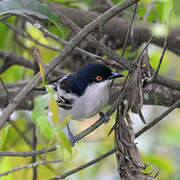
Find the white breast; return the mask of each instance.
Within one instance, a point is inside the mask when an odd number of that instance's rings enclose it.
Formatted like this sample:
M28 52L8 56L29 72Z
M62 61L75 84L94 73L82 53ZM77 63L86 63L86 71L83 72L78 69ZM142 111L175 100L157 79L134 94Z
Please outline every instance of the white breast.
M100 83L95 83L88 87L83 95L74 102L73 107L71 111L73 121L74 120L79 120L83 119L88 118L96 114L102 110L107 104L109 100L110 93L109 90L109 86L111 82L112 81L104 81Z

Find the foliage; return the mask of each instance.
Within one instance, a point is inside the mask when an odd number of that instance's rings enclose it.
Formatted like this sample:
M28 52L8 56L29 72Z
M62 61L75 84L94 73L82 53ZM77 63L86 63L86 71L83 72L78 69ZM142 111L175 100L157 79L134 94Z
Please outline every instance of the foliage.
M33 111L16 111L11 117L13 123L7 123L5 127L0 131L0 151L6 151L17 152L32 151L32 139L33 133L32 128L32 124L36 124L36 135L38 139L36 149L47 148L57 144L58 150L37 157L37 162L44 158L47 160L61 159L64 161L56 164L44 165L38 167L38 180L50 178L63 173L95 158L111 149L114 145L114 136L106 137L114 123L115 113L112 117L109 123L99 128L72 148L63 130L70 118L65 119L60 123L58 119L58 106L51 88L47 87L49 95L35 98ZM175 179L180 179L180 175L178 171L180 164L179 156L180 144L179 142L180 134L179 112L175 112L173 116L168 117L162 124L150 131L150 135L144 136L138 142L139 147L143 155L144 162L151 163L151 171L155 166L160 172L158 179L162 180ZM28 23L23 24L22 15L30 15L37 18L41 24L54 34L64 38L69 37L70 30L62 26L59 21L58 15L47 6L40 2L35 0L2 0L0 3L0 13L1 17L11 13L13 16L8 18L7 22L17 28L22 28L23 33L30 36L41 43L53 47L63 50L64 45L44 36L43 33ZM1 20L0 25L0 49L16 52L17 55L26 57L33 62L32 53L33 48L38 48L44 63L49 63L59 52L47 49L19 35L10 29ZM172 0L159 0L154 2L154 10L151 9L146 22L154 23L154 21L161 22L161 26L157 26L151 31L157 31L162 35L162 31L167 32L166 22L169 16L169 9L172 8L170 29L178 24L180 19L179 6ZM92 167L71 176L70 180L81 179L95 179L99 180L109 175L111 180L117 178L114 155L96 164ZM160 74L168 76L172 78L180 80L180 73L179 69L180 65L179 57L168 50L166 53L160 70ZM18 65L14 65L5 71L1 76L5 83L33 78L34 74L33 70ZM0 173L4 172L22 165L28 164L32 162L32 157L23 158L19 157L1 157L0 162ZM72 0L52 0L48 2L56 2L68 7L77 7L83 9L90 9L95 4L93 0L87 0L83 2L75 2ZM19 179L32 179L32 169L24 169L4 176L0 179L4 180ZM157 67L162 50L163 49L154 45L150 45L149 49L149 54L153 68ZM139 2L139 7L137 11L137 16L138 20L142 20L147 12L146 10L151 2L150 0L143 0ZM86 128L99 117L96 116L83 122L72 122L75 130L79 132ZM149 106L146 114L146 106L143 111L148 122L160 113L160 108ZM131 47L128 47L125 54L125 58L134 59L138 57L143 47L142 45L137 51L131 51ZM134 125L136 130L143 126L135 120L139 122L139 118L133 118ZM128 12L132 13L132 7L126 11L125 17L131 18ZM41 77L45 78L42 63L40 66ZM120 55L123 49L120 48L115 51ZM122 0L111 0L115 5ZM64 66L66 71L71 71L70 66ZM3 63L3 57L0 60L0 67ZM48 116L49 111L50 119Z

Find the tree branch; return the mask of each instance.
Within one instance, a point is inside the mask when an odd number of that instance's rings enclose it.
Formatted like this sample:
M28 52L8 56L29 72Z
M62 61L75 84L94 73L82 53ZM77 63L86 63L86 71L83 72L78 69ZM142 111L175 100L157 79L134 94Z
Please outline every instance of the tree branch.
M41 149L39 150L35 150L23 152L8 152L0 151L0 156L6 156L21 157L27 157L37 155L35 156L42 154L54 151L58 148L55 146L51 146L53 147Z
M50 179L49 180L64 179L69 176L77 172L90 166L107 157L111 155L117 151L114 149L106 153L91 161L82 165L77 168L71 170L63 174Z
M8 50L0 50L0 58L1 56L4 60L2 66L0 68L0 74L4 72L6 70L11 66L14 65L18 65L28 68L33 69L33 61L27 59L21 56L17 56L15 53L7 51Z
M116 49L122 48L124 43L127 32L130 25L130 20L128 19L123 18L119 17L114 17L104 25L104 33L108 35L109 42L110 41L114 41L112 42L116 44ZM50 4L53 8L53 10L57 13L63 14L73 21L75 23L82 28L100 15L98 13L90 11L85 11L75 8L71 8L58 5L54 5L54 3L50 3ZM144 20L140 21L136 21L134 24L134 42L136 42L135 46L139 46L141 45L145 42L147 42L152 35L152 30L151 32L152 26L156 25L155 24L146 22ZM170 33L168 37L167 49L168 49L179 55L180 54L178 37L180 37L180 28L176 26ZM162 47L163 47L164 41L165 38L161 38L155 37L153 35L153 38L152 43L153 43ZM127 45L131 45L131 40L130 42L129 40Z
M144 87L144 105L155 105L166 106L168 107L172 105L176 100L180 98L180 91L177 91L158 84L152 83L150 83ZM34 98L40 95L43 95L44 93L45 92L38 91L34 91L32 92L31 92L17 108L17 110L32 110L33 108L33 104ZM31 80L24 80L16 83L7 83L5 84L8 89L10 96L13 97ZM120 93L121 85L122 84L114 84L111 91L111 96L109 104L111 104L116 100ZM5 108L8 104L8 99L6 98L6 94L4 91L3 87L0 86L0 108Z
M34 150L35 151L37 147L37 141L36 130L36 126L33 122L32 125L32 150ZM36 167L33 167L33 180L37 180L38 173L37 169L37 165ZM36 163L36 155L33 155L32 158L32 163Z
M0 173L0 176L4 176L10 174L8 173L12 173L19 170L27 168L32 168L40 166L38 165L43 165L51 163L58 163L63 161L61 160L53 160L51 161L41 161L34 163L33 163L26 165L20 166L16 168L10 170L3 173Z
M49 180L63 179L75 173L92 165L109 156L116 152L116 149L115 148L106 153L93 160L78 167L67 172L63 174L50 179ZM135 134L136 139L138 137L148 130L154 126L159 122L166 116L171 112L177 107L180 105L180 98L179 100L174 103L174 104L158 117L156 118L151 122Z
M139 0L125 0L123 1L107 11L103 14L99 16L93 21L91 23L84 27L84 29L71 39L67 46L63 49L63 52L52 59L50 63L46 66L45 70L44 71L46 77L49 72L50 72L68 56L72 51L85 37L99 26L104 24L114 16L119 13L125 9L129 7L138 1ZM39 72L32 80L32 81L27 84L17 95L14 99L14 102L8 105L6 109L5 109L0 117L0 128L1 130L3 126L6 121L14 111L17 107L25 98L31 91L33 88L41 82L41 77Z
M105 45L96 40L95 38L89 35L87 38L88 42L99 51L102 52L111 58L115 61L116 61L120 64L122 69L125 69L131 71L131 72L135 70L136 69L136 65L129 61L124 58L115 52ZM53 3L50 3L52 11L53 10L60 15L59 16L59 17L64 26L65 26L73 30L77 33L80 32L81 28L79 27L73 22L72 21L62 14L64 12L59 10L62 8L58 9L57 7L59 6L54 6ZM180 82L175 80L170 79L159 75L154 79L154 82L165 86L171 88L175 90L179 90L180 92ZM147 41L152 38L152 34ZM135 38L134 41L136 42ZM72 13L73 15L73 10Z
M133 28L132 30L135 19L137 9L138 3L136 3L134 7L134 10L133 15L131 19L130 25L127 32L125 40L123 46L122 50L122 54L120 55L124 56L125 48L126 48L128 39L130 35L133 30ZM130 38L132 38L131 36Z
M16 33L29 40L43 47L54 51L61 52L61 50L47 45L45 44L40 43L39 41L33 38L29 35L26 35L17 29L13 26L9 24L6 20L2 20L2 22L6 25L12 30Z

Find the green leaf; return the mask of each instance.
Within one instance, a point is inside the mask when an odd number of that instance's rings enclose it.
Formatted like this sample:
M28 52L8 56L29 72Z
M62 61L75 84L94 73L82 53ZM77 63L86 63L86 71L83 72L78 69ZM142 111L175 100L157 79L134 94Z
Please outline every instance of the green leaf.
M34 104L34 109L32 113L32 120L36 122L38 116L46 116L47 112L45 110L47 106L48 108L48 98L44 96L40 96L36 98L35 97Z
M40 18L45 19L51 19L55 21L58 21L58 15L57 15L50 10L49 7L35 0L2 0L0 3L0 15L6 14L9 13L23 15L23 14L34 15Z
M52 121L55 123L59 122L59 113L58 106L57 102L53 96L52 95L49 103L49 109L52 114L51 119L52 117Z
M45 87L48 93L52 95L53 95L53 90L51 86L46 84Z
M63 29L62 26L59 21L59 17L58 14L54 13L48 6L36 0L3 0L1 1L0 2L0 15L8 14L8 13L20 15L31 15L36 16L42 19L48 19L55 24L59 31L62 32Z
M53 135L53 128L50 123L46 118L45 116L38 116L37 119L37 121L36 121L39 126L40 129L43 135L49 139L51 139Z
M17 81L21 79L23 74L23 68L19 66L15 65L11 67L6 70L2 75L3 80L7 82L12 82Z
M69 141L63 132L62 131L58 134L60 135L58 136L62 144L69 153L72 154L72 147Z
M162 174L166 176L167 177L175 172L176 168L175 163L174 165L173 161L169 160L171 159L167 157L154 154L149 154L145 156L145 159L149 162L150 162L154 165L156 165Z
M60 130L61 130L66 126L68 122L71 118L71 115L68 116L62 120L60 126Z
M36 124L40 130L43 135L49 139L51 139L53 135L53 127L47 119L47 114L46 107L48 107L48 97L46 96L40 96L36 98L34 102L34 111L32 113L32 119Z
M11 126L9 124L7 127L3 128L0 132L0 148L1 150L6 140L8 132L9 127Z

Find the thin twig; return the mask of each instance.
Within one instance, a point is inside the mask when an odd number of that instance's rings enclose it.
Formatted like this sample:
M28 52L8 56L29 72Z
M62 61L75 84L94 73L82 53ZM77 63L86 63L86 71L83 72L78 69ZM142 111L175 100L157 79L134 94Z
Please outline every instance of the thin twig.
M15 122L11 120L7 121L10 123L15 130L20 136L29 146L30 148L31 146L31 141L25 136L24 132L23 132L18 128L20 127L17 127L15 123L13 123ZM27 132L26 130L25 133Z
M127 32L124 44L123 43L122 54L120 55L124 56L125 51L128 39L131 33L132 29L135 19L137 8L138 3L137 2L134 6L133 16L132 17L129 28L128 27L128 32Z
M13 173L14 172L22 169L31 168L38 167L39 165L43 165L51 163L59 163L63 161L61 160L53 160L51 161L41 161L34 163L33 163L26 165L20 166L16 168L10 170L3 173L0 173L0 176L4 176L10 174L8 173Z
M14 152L7 152L7 155L6 152L2 152L0 152L0 157L2 154L2 157L4 153L5 153L5 156L18 156L27 157L29 156L43 154L48 152L55 151L57 149L56 146L54 146L50 148L47 148L47 152L46 149L38 150L36 151L22 152L23 153L17 152L18 153ZM31 149L31 141L25 136L24 132L21 132L21 131L16 125L14 122L14 121L9 120L8 122L10 123L17 132L23 139L28 145ZM49 168L53 173L54 171L54 170L50 165L46 164L47 168ZM37 157L42 160L42 157L41 156ZM27 132L26 130L25 132Z
M2 17L0 17L0 21L2 21L12 16L12 14L7 14L9 15L6 15Z
M168 38L169 30L168 31L168 33L166 37L164 42L162 54L159 61L156 71L154 72L152 77L148 79L147 78L147 83L149 83L153 82L156 78L159 72L162 62L164 56L166 51L167 46L167 42ZM171 14L171 10L170 8L169 15L167 24L167 28L168 30L169 28L170 18Z
M101 43L92 36L90 35L86 37L91 46L95 48L99 51L106 55L115 61L117 61L120 65L122 70L123 69L128 69L129 71L133 71L136 67L133 63L129 63L130 61L125 60L122 56L117 53L107 46ZM79 33L82 29L76 24L70 20L70 19L60 12L58 12L60 20L64 26L65 26L71 29L76 33ZM102 24L101 25L102 27Z
M49 179L50 180L63 179L77 172L90 166L107 157L114 153L115 153L116 150L114 149L110 151L89 162L80 166L77 168L71 170L63 174L64 175L57 176L53 178Z
M46 148L38 150L29 151L23 152L12 152L0 151L0 156L5 156L20 157L27 157L37 155L35 156L49 152L51 152L57 150L57 147L55 146L53 146L49 148Z
M164 112L158 117L156 118L146 126L136 133L135 137L139 137L142 133L146 132L146 131L154 126L159 122L171 112L180 105L180 99L178 100Z
M39 49L35 48L34 47L32 54L34 61L34 74L38 73L40 70L41 72L42 73L43 72L46 65L42 59L40 53ZM42 77L43 78L44 78L42 74L41 75ZM41 67L42 67L42 71L41 71Z
M87 25L78 33L70 40L68 45L64 47L63 51L52 59L47 65L44 71L45 77L58 65L64 61L67 56L69 56L69 55L78 44L93 31L98 28L99 25L102 24L104 25L106 22L116 15L129 7L135 3L140 0L124 0L118 4L101 15L100 15L90 23ZM3 126L7 120L18 106L32 90L35 86L39 85L39 84L42 80L40 72L34 76L34 77L16 96L15 98L15 102L7 106L0 117L0 128L1 130ZM128 64L126 61L126 65Z
M162 62L164 56L166 51L167 45L167 40L168 36L166 36L164 44L163 51L161 56L156 70L153 74L151 78L147 79L147 83L149 83L153 82L156 78L159 72Z
M150 38L141 52L139 56L139 59L141 59L145 51L146 51L152 40L153 36L150 37Z
M35 152L37 145L37 140L36 131L36 127L34 123L32 123L32 150L34 150ZM37 180L38 175L37 172L38 174L37 170L37 166L35 167L33 167L33 178L31 179L36 180ZM32 157L32 163L36 163L36 156L35 153Z
M87 51L78 47L76 47L73 52L74 54L78 54L85 55L93 59L99 60L107 65L108 65L114 68L118 69L122 68L121 65L120 65L115 61L106 59L102 57ZM47 37L49 37L64 45L67 45L68 43L67 41L63 40L57 36L53 34L45 28L35 20L32 18L26 15L22 15L23 19L24 18L33 25L39 30ZM80 29L79 27L78 29Z
M37 63L42 65L43 69L44 68L46 64L44 62L41 57L39 49L35 48L33 50L32 56L33 55L35 61L37 61Z
M0 76L0 81L3 87L8 99L8 101L10 104L13 100L10 94L9 93L7 88L4 82Z
M132 63L131 62L126 60L121 56L116 53L106 46L102 44L99 43L96 39L89 35L87 39L88 39L91 44L99 50L104 52L103 53L110 57L114 60L118 62L120 65L120 67L126 69L130 71L134 71L136 68L136 66ZM156 79L153 81L156 83L165 86L174 90L180 90L180 84L179 82L162 76L158 75ZM61 21L64 21L65 25L72 29L73 30L77 33L82 29L79 27L69 19L61 13L60 15ZM91 58L100 59L106 64L106 61L102 58L97 56L82 49L76 47L75 50L76 53L83 53ZM47 30L37 23L38 24L34 23L37 21L32 20L34 21L28 21L31 23L44 33L47 31ZM146 45L146 46L142 52L141 53L143 54L145 50L146 50L152 39L152 35L151 37ZM59 37L59 40L57 39L58 37L54 37L56 40L60 42L62 42L62 41ZM53 38L54 34L50 35L49 33L45 35L47 35L52 38Z
M50 49L54 51L61 52L61 50L47 45L41 43L37 40L33 38L29 35L26 35L11 25L5 20L2 20L3 23L9 27L9 28L23 37L39 45L45 48L46 48Z
M150 12L154 5L154 0L151 0L151 2L149 4L145 14L144 17L143 21L147 21L148 16Z
M88 167L109 156L116 152L116 149L115 148L111 150L95 159L78 167L67 172L63 174L50 179L51 180L59 179L63 179L79 171ZM154 126L158 123L171 112L180 105L180 99L177 101L171 106L163 113L158 117L156 118L151 122L135 134L135 138L139 137L141 135L148 130Z
M1 57L5 60L2 63L1 67L0 68L0 74L2 73L11 66L14 65L20 65L26 68L34 69L33 68L33 62L30 60L26 58L19 56L18 57L15 53L5 50L0 50L0 57Z

